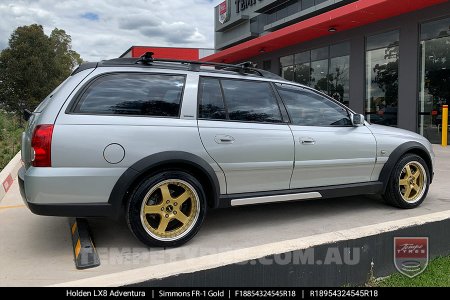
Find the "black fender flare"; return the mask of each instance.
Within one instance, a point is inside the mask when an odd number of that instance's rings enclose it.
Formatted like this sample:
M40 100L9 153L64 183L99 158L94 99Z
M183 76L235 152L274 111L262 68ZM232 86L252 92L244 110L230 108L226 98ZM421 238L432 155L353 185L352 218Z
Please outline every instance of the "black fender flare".
M200 157L190 153L181 151L167 151L148 156L138 161L131 166L120 176L111 192L108 203L112 206L117 218L123 211L124 200L133 185L144 175L153 170L157 171L158 167L170 164L171 165L183 164L199 170L207 179L212 190L214 197L212 200L212 206L217 208L219 203L220 187L219 182L214 170L205 160Z
M433 171L432 159L426 147L421 144L417 142L411 141L412 142L407 142L400 145L390 154L389 158L383 167L380 173L379 180L383 183L383 187L382 192L385 193L392 172L395 165L398 161L404 154L409 152L412 153L417 154L423 158L427 164L430 172L430 182L432 181L434 172Z

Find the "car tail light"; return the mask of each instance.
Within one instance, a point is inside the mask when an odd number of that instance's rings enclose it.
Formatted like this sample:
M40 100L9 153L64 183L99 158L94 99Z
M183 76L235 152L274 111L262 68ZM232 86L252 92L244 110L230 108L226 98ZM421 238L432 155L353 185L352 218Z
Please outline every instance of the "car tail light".
M34 131L32 139L31 146L34 152L34 158L31 164L35 167L51 167L51 148L52 136L54 125L43 124L45 125L38 125Z

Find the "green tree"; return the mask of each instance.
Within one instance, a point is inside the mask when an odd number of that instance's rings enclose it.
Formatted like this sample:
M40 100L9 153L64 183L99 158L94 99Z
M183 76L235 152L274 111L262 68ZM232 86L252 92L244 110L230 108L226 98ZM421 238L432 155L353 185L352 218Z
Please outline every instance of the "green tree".
M55 78L57 78L57 85L63 80L68 77L74 68L82 62L80 55L75 51L71 49L71 37L65 31L61 29L55 28L50 35L50 39L51 45L55 54Z
M68 77L75 66L82 62L80 55L71 49L71 37L63 30L55 28L49 37L45 34L41 25L33 24L32 25L19 27L13 32L9 40L9 47L3 50L0 55L0 107L8 111L19 113L25 108L33 109L59 84Z

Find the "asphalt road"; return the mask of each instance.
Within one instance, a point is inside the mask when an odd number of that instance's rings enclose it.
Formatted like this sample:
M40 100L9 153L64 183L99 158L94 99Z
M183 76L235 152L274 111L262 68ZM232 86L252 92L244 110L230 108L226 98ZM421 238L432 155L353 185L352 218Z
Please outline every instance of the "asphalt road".
M435 171L435 179L425 202L418 208L411 210L402 210L385 205L379 197L371 196L363 196L239 207L209 211L205 223L197 236L185 246L173 249L147 248L133 237L123 220L117 222L105 219L90 219L89 222L95 243L101 258L101 267L81 271L75 269L68 220L64 218L35 216L23 204L20 198L17 181L0 204L0 286L19 286L26 285L37 286L54 284L153 265L163 264L167 262L179 261L208 254L213 254L325 233L391 221L443 211L450 211L450 194L447 188L450 177L450 148L444 149L436 145L437 161Z

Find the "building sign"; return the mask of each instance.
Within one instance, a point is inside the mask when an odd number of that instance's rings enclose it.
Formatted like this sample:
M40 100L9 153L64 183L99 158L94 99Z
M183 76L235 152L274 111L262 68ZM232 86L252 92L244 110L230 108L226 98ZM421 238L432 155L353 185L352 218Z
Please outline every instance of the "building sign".
M250 7L256 4L257 3L257 0L239 0L235 0L236 8L236 13L238 13L245 10ZM260 3L263 0L258 0Z
M226 0L219 4L219 22L223 24L229 20L231 11L230 2L230 0Z

